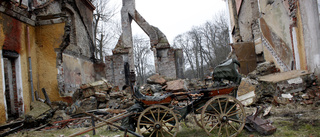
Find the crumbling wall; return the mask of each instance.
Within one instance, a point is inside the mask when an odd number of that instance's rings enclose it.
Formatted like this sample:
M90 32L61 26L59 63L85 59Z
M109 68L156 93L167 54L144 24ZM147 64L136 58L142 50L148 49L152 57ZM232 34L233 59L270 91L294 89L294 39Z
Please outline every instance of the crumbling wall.
M239 18L238 16L239 22L240 34L242 38L243 41L251 41L253 40L252 29L252 25L253 25L255 20L258 18L259 14L258 15L259 11L258 2L254 0L245 0L241 3L241 7L237 8L239 9ZM247 7L253 7L251 8L245 8ZM237 2L237 4L240 3L240 2ZM241 8L242 7L244 8Z
M129 84L129 72L123 73L116 73L116 71L123 71L124 66L130 65L128 67L130 72L134 72L134 63L132 34L131 23L133 19L142 29L146 33L150 39L150 46L154 52L155 60L155 65L156 73L158 73L169 78L175 78L179 77L183 77L183 55L176 53L175 49L171 48L169 43L166 37L158 28L151 25L139 14L135 7L135 0L122 0L123 5L121 11L122 29L122 33L115 48L113 50L113 57L109 57L105 59L109 60L106 63L107 65L112 64L107 68L111 70L107 70L107 76L110 81L118 82L118 80L121 80L121 85L120 83L114 84L117 86L127 84ZM123 62L120 58L119 64L113 64L115 63L119 63L112 59L117 59L118 54L124 54L129 57L126 57L127 61ZM115 74L116 75L121 75L120 78L116 78ZM122 81L124 75L126 81Z
M7 118L7 112L6 108L7 106L5 98L5 92L4 94L5 88L4 73L3 54L2 50L12 51L18 53L18 56L14 60L15 65L13 69L15 69L15 73L12 74L16 77L16 92L17 98L14 103L18 108L13 108L18 110L19 115L21 115L25 112L28 112L30 109L29 105L31 101L30 89L29 78L29 70L27 48L27 33L26 28L27 24L24 23L5 14L0 13L0 43L1 55L0 72L1 70L0 79L0 123L6 122ZM29 33L31 46L31 54L33 65L37 64L36 63L36 51L35 42L35 28L31 26L29 28ZM38 72L35 70L32 75L34 75Z
M301 19L302 26L298 26L303 28L303 34L305 49L307 57L306 56L307 64L307 69L312 72L316 72L317 74L315 75L320 76L320 45L319 47L320 39L320 33L318 4L316 0L309 1L307 0L299 0L299 11Z
M89 27L92 27L92 22L91 25L86 26L86 25L82 23L85 23L89 21L86 21L91 19L87 19L85 18L90 18L90 16L86 16L88 12L84 12L82 15L80 11L78 13L78 10L73 8L73 7L77 5L74 5L66 4L67 12L68 17L67 20L70 24L71 28L71 35L70 33L71 38L70 41L71 39L70 45L67 46L66 49L69 53L74 55L75 56L80 56L91 57L93 52L92 48L93 44L91 39L92 35L92 28L90 30ZM91 36L89 35L88 34L89 31L91 34ZM84 5L81 5L82 9L84 9L82 6ZM76 3L80 3L82 2L78 2ZM88 31L87 30L88 27Z
M181 50L177 50L172 48L165 48L161 49L157 49L155 54L155 64L156 72L160 73L158 74L169 78L174 78L172 79L180 78L184 78L183 69L183 54L181 57Z
M105 66L106 72L106 76L107 80L113 84L113 85L118 86L121 90L124 85L128 84L128 82L126 82L125 71L125 66L128 62L128 55L126 54L113 54L115 55L107 56L106 55L105 60L106 68Z
M92 62L89 60L80 59L71 55L65 54L63 54L63 71L64 83L59 83L64 85L62 90L59 90L60 96L65 97L72 97L73 93L79 88L81 84L93 82L95 79L95 71L93 66L93 62Z
M175 61L176 77L179 78L183 79L185 78L184 73L184 66L185 68L184 64L184 60L183 51L182 49L175 49Z
M292 66L292 61L294 60L293 56L293 52L290 33L290 25L294 22L292 22L289 14L288 11L285 6L284 2L280 1L275 1L261 0L259 4L260 6L260 11L262 15L260 19L260 28L263 35L263 37L262 41L267 50L264 51L265 54L270 54L273 56L273 60L267 60L268 58L267 57L266 61L271 61L275 62L278 67L283 71L286 71L291 70Z
M6 120L6 109L5 98L4 94L5 95L3 91L4 91L4 82L2 78L4 77L2 67L3 69L2 65L3 67L3 62L1 59L0 63L1 69L0 67L1 72L0 74L1 80L0 78L0 83L2 83L0 87L0 111L1 109L0 114L0 123L4 123ZM5 36L3 31L3 27L1 23L0 26L0 46L2 50L2 45L3 45ZM2 18L2 13L0 13L0 21ZM2 58L2 51L1 49L0 51L0 55Z

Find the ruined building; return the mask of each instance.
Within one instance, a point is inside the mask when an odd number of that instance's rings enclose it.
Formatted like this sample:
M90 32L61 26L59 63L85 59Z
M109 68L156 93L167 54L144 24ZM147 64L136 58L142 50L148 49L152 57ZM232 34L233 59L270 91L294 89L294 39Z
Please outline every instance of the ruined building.
M233 40L235 41L233 47L242 67L242 73L246 74L254 69L255 69L256 64L265 61L274 62L281 71L298 70L308 70L311 72L315 72L318 77L320 76L320 35L319 8L320 0L228 0L229 11L230 15ZM240 36L236 33L240 31Z
M0 65L0 123L4 123L8 120L14 119L29 111L31 101L34 99L32 90L40 92L44 87L52 101L62 101L69 102L72 94L81 84L95 81L99 75L104 75L101 71L99 65L95 63L92 25L93 11L95 8L90 1L86 0L0 0L0 54L1 58ZM43 94L38 95L43 98Z
M171 48L167 39L165 35L157 28L149 24L139 13L135 8L135 0L122 0L121 18L122 24L122 33L116 46L113 50L113 55L106 57L106 69L107 79L113 83L121 88L124 84L129 84L129 78L130 72L134 72L134 57L132 53L133 47L131 23L133 19L150 38L151 49L153 50L155 62L155 68L157 73L168 78L184 78L183 71L184 66L183 59L183 54L181 49L175 49Z

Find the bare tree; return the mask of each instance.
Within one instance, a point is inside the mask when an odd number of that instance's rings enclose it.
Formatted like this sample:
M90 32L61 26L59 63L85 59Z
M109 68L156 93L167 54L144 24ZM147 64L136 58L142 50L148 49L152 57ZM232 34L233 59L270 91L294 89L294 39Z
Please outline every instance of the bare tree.
M186 64L187 72L184 73L188 76L193 78L198 78L203 79L205 75L209 73L212 69L222 61L226 59L231 50L229 43L229 39L227 22L224 14L220 13L214 18L216 19L212 21L208 21L204 24L200 26L194 27L189 32L178 35L174 40L174 47L183 49L184 55L186 60Z
M93 14L93 33L95 40L95 54L96 58L100 58L101 59L103 58L104 46L105 44L109 43L112 38L113 38L114 34L109 32L110 31L105 31L110 29L110 27L108 27L108 23L112 22L111 21L111 19L117 12L117 7L119 6L111 5L110 0L92 0L93 5L96 7Z
M175 37L174 41L174 45L172 46L180 48L183 50L185 56L184 56L186 68L191 68L191 69L193 73L189 74L191 75L186 74L187 78L195 78L196 76L197 75L193 72L197 71L195 69L195 64L193 62L195 61L194 54L191 53L193 53L193 49L192 45L193 45L190 40L190 35L187 34L189 33L184 33Z
M150 73L152 66L153 66L150 61L151 61L152 53L150 49L150 42L148 38L143 38L142 36L134 35L133 38L133 49L135 60L135 68L137 76L137 79L138 83L142 84L146 83L146 81L148 73Z

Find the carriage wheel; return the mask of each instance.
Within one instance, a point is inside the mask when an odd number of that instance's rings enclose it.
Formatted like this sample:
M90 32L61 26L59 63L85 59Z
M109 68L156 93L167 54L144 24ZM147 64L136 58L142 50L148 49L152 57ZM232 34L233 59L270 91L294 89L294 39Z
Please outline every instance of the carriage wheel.
M165 106L161 105L155 105L149 107L143 111L140 115L138 119L137 128L138 133L141 135L148 136L153 137L151 136L159 137L163 137L170 136L174 137L176 136L179 129L179 123L178 119L176 115L172 110Z
M244 109L240 101L239 101L235 98L231 96L225 95L219 95L214 97L208 101L207 102L202 110L201 115L201 122L202 126L206 132L209 136L212 134L216 134L219 136L235 136L239 134L242 130L245 124L245 118L246 118Z

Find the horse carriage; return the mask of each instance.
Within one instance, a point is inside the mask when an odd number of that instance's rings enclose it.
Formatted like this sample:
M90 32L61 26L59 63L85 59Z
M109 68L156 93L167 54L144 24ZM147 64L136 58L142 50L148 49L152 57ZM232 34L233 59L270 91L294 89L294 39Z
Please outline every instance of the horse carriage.
M148 96L141 94L138 88L134 88L133 93L134 97L138 102L128 110L138 112L138 115L128 116L125 121L129 123L126 127L134 131L136 128L139 135L148 136L176 136L179 130L179 121L186 118L187 114L192 114L195 121L208 135L216 134L220 136L236 136L241 132L245 124L246 115L242 103L236 99L238 85L241 80L241 76L237 73L236 66L239 63L235 60L228 60L214 69L216 70L213 73L214 81L217 83L215 87L210 87L188 92L168 93L156 97L152 96ZM180 102L183 101L188 103L184 107L178 106L173 102ZM228 83L221 82L226 79Z
M179 129L179 122L187 117L187 115L191 114L197 125L201 127L209 135L228 136L236 136L241 132L245 125L246 114L242 104L236 98L237 94L237 90L241 80L241 76L237 71L236 66L240 64L237 60L230 59L216 67L213 73L213 78L214 86L186 92L180 92L176 93L168 92L160 96L150 96L142 94L136 87L131 87L133 93L132 94L136 101L136 103L128 109L126 113L106 120L100 119L107 124L113 124L112 122L122 119L121 126L116 126L125 131L125 135L128 132L136 136L151 136L160 137L170 136L174 137L177 136ZM186 102L184 106L178 106L179 102Z

